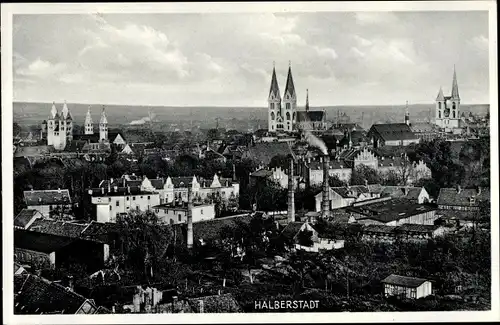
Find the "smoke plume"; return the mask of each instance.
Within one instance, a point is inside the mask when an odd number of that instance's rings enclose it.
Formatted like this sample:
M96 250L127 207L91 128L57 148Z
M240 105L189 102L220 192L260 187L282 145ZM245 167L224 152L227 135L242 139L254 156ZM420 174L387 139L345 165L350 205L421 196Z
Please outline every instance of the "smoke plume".
M304 133L305 139L308 143L308 144L317 148L321 151L323 155L327 155L328 154L328 150L324 142L320 139L313 135L308 129L312 129L310 123L311 122L304 122L306 123Z
M141 125L151 121L154 121L156 116L153 112L151 115L151 117L144 117L138 120L135 120L129 123L129 125Z

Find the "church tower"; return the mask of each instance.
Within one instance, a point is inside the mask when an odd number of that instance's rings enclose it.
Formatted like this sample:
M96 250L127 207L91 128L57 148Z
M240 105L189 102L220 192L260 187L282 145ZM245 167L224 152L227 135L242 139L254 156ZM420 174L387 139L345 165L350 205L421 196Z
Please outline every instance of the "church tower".
M61 140L64 144L63 148L64 148L67 142L71 142L73 139L73 118L67 105L66 101L64 101L63 108L61 112L61 136Z
M444 111L446 103L442 88L441 86L438 93L438 94L436 98L436 109L435 124L441 127L443 126L443 123Z
M91 116L91 108L89 105L85 120L84 129L84 134L86 135L90 135L94 134L92 117Z
M410 117L408 105L408 101L406 101L405 115L404 122L406 125L410 125Z
M108 141L108 123L106 115L104 105L103 107L99 125L99 140L103 142Z
M460 98L458 88L457 78L456 74L455 65L454 67L453 80L452 85L452 89L450 101L451 103L451 118L456 121L454 121L453 126L455 127L459 127L458 123L458 119L460 119Z
M291 66L291 62L289 65L287 80L286 84L283 98L284 110L283 114L284 122L284 126L283 130L288 132L292 132L294 128L294 123L296 116L296 105L297 101L295 89L292 75Z
M268 99L268 132L276 132L278 128L278 123L281 129L282 127L281 96L277 80L275 68L273 63L273 68L271 84Z
M59 139L59 115L57 109L55 105L55 102L53 102L49 116L47 120L47 145L51 145L54 146L55 142L55 134Z

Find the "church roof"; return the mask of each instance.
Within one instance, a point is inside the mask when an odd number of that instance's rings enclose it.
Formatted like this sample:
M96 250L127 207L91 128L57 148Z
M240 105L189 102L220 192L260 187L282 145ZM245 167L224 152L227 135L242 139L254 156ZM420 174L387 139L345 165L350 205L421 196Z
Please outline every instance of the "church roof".
M270 97L272 93L276 98L280 98L280 93L278 84L276 74L275 68L273 66L273 70L271 83L269 95Z
M407 124L403 123L391 123L387 124L373 124L369 132L371 134L374 132L378 133L381 138L385 141L398 140L404 140L415 139L417 138L411 129Z
M297 120L296 118L297 122L319 122L323 121L324 117L324 111L297 111L297 116L296 114Z
M291 97L295 96L295 89L292 75L291 68L289 66L287 80L285 90L285 94L288 93Z
M442 87L440 87L436 100L437 101L443 101L445 100L444 95L442 89Z
M454 98L458 99L460 98L458 88L458 84L457 82L456 71L454 67L453 79L452 86L452 90L451 97Z

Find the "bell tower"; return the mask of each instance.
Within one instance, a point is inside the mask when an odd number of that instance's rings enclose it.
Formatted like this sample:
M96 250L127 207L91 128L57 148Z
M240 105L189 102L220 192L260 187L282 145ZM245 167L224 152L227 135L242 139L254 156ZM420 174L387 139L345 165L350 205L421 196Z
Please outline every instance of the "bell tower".
M268 99L268 132L277 132L277 121L280 120L281 114L281 97L279 87L277 80L274 62L273 63L273 68L271 84Z
M291 62L289 62L289 66L286 85L283 98L284 109L283 110L283 130L288 132L292 132L294 128L295 121L295 116L297 101L295 89L292 75L291 66Z

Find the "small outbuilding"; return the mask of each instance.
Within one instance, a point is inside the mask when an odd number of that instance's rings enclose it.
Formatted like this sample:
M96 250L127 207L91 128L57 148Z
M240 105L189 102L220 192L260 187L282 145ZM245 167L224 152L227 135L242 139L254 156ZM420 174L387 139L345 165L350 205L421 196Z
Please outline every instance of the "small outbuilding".
M384 297L395 296L399 296L404 298L417 299L422 298L428 296L432 294L432 285L431 281L426 279L420 278L403 276L392 274L381 281L384 285Z

